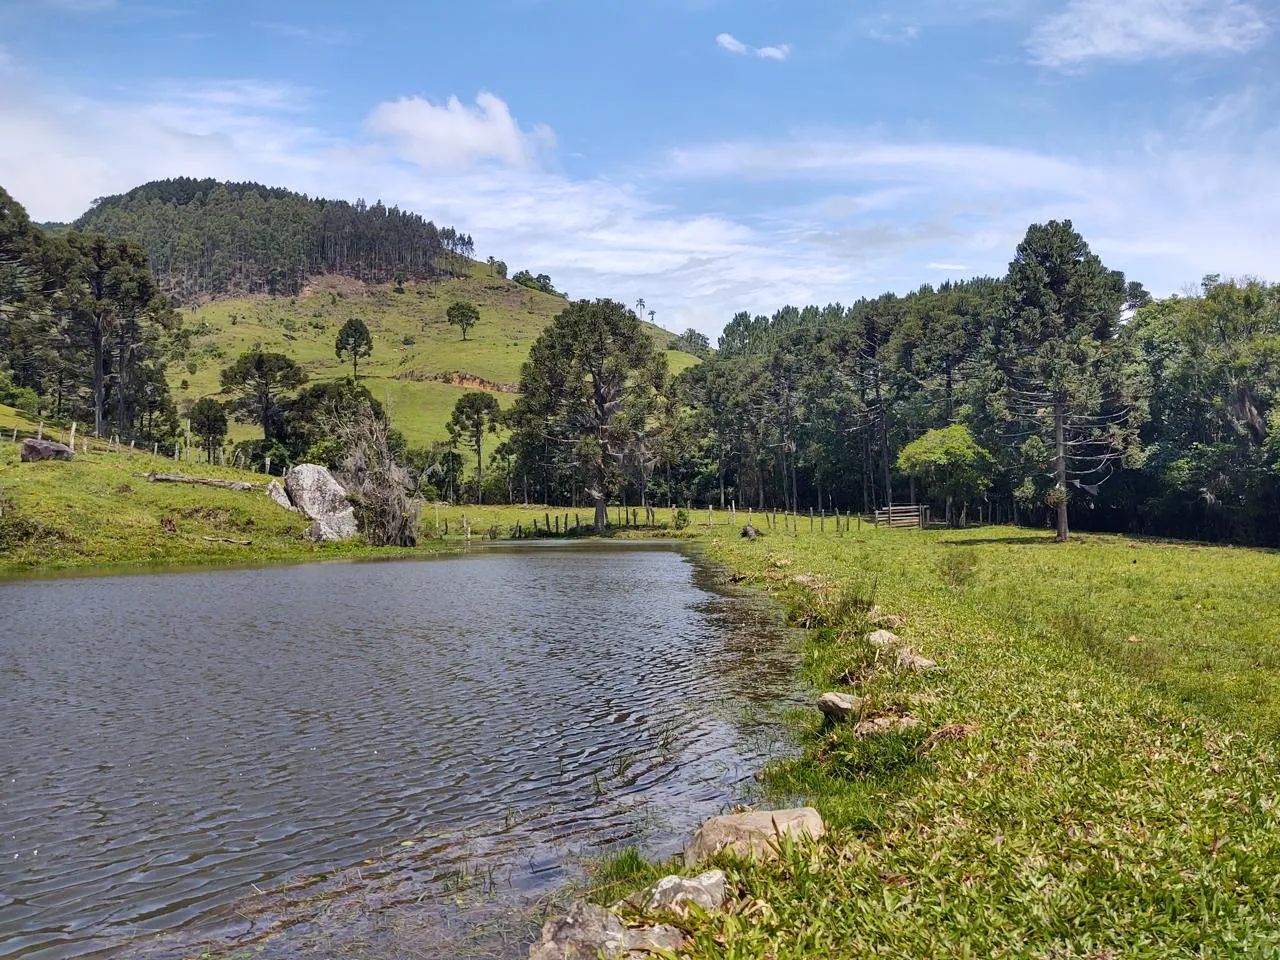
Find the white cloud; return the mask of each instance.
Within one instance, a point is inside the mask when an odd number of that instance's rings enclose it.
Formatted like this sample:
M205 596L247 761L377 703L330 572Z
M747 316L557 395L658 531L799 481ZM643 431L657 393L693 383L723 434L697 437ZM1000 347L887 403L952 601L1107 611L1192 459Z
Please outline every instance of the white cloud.
M722 33L716 36L716 43L722 48L732 53L739 54L745 54L749 52L749 48L743 43L731 34L726 33Z
M791 56L791 47L788 43L779 45L769 46L758 48L755 52L758 57L778 61L785 61Z
M527 133L518 126L505 102L491 93L483 92L477 96L475 107L468 107L454 97L439 105L417 96L379 104L370 115L367 125L370 131L395 141L406 158L425 169L440 170L464 169L485 162L495 162L510 167L526 167L534 164L540 151L554 143L554 136L548 127L540 126Z
M1096 60L1134 61L1191 54L1240 53L1260 44L1271 32L1268 22L1254 5L1238 0L1070 0L1063 10L1044 21L1032 34L1027 44L1035 62L1055 69L1071 69Z
M717 45L728 52L738 55L754 56L779 62L785 61L791 57L792 49L790 44L775 44L757 48L751 47L729 33L722 33L717 35L716 40Z
M927 269L953 273L962 273L970 270L967 266L963 264L938 262L930 262L926 264Z

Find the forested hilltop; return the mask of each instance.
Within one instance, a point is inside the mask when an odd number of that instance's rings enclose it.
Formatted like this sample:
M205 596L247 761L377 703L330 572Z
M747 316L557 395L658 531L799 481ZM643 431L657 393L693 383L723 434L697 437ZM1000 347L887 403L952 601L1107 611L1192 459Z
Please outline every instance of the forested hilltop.
M440 228L419 215L382 204L313 198L287 190L250 183L225 183L210 179L177 178L148 183L120 195L101 198L72 225L74 230L134 241L145 251L159 287L181 304L212 297L252 294L296 295L309 277L331 273L373 283L425 279L447 274L450 267L449 253L469 258L473 251L472 239L451 227Z

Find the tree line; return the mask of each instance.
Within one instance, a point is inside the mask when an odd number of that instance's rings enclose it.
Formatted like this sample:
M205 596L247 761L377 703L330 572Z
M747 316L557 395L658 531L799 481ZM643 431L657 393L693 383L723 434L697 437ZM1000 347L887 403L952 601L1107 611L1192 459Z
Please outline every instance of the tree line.
M933 503L941 515L1051 525L1064 540L1073 527L1280 546L1280 285L1207 276L1199 290L1154 302L1142 286L1103 264L1068 220L1031 226L1002 278L982 278L842 304L781 309L771 316L736 315L703 362L671 380L634 312L612 301L572 303L535 345L522 375L520 399L506 420L513 433L487 474L497 494L503 469L515 472L513 487L551 505L601 503L735 505L739 508L866 512L893 504Z

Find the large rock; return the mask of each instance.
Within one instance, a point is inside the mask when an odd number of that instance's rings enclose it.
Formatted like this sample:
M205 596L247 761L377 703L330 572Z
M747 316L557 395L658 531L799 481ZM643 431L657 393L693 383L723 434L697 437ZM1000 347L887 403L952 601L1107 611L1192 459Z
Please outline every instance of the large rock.
M862 698L838 692L828 692L821 695L817 701L818 708L825 716L835 721L842 721L861 713L863 706Z
M34 462L51 460L71 461L74 457L74 450L60 443L41 439L29 438L22 441L20 452L20 462Z
M584 902L574 905L565 916L547 921L543 927L540 942L530 947L529 960L598 960L602 956L611 960L645 957L660 950L677 951L683 944L683 936L676 928L664 925L632 929L625 927L617 915L604 907Z
M311 539L331 541L351 539L359 533L353 509L346 498L346 492L325 467L314 464L299 464L290 469L285 478L285 490L291 503L307 518L315 521L306 534Z
M647 913L684 913L689 904L693 904L705 911L716 910L723 905L726 894L726 876L722 870L709 870L691 879L673 875L662 878L651 886L635 899L641 910Z
M297 509L290 500L284 487L277 480L273 479L268 483L266 491L268 496L280 506L292 512L297 512Z
M694 865L724 850L745 858L770 859L776 855L782 839L820 838L825 832L825 826L819 813L811 807L724 815L710 818L698 829L684 856L686 865Z

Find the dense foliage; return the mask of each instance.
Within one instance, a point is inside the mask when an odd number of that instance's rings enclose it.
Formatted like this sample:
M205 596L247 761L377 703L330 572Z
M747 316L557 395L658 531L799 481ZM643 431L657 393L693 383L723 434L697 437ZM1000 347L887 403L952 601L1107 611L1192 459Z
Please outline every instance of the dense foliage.
M23 208L0 188L0 390L4 401L56 420L88 422L98 436L116 435L133 440L168 440L179 426L164 375L167 361L183 351L185 344L173 306L161 293L147 267L145 254L129 241L69 230L51 237L32 225Z
M922 502L980 519L1066 526L1280 545L1280 285L1207 278L1201 293L1153 302L1142 287L1103 265L1067 221L1031 227L1003 279L984 278L823 307L785 307L769 317L740 313L727 324L716 351L673 381L634 371L615 399L619 410L649 391L645 415L610 417L605 474L584 469L557 425L565 422L548 398L535 407L549 422L517 419L515 484L552 503L578 503L607 475L607 495L628 503L736 504L738 508L868 512L883 505ZM926 433L962 424L975 444L995 460L981 484L959 486L898 461L904 449ZM548 378L559 384L564 358L543 349L532 354L523 389L539 396ZM617 344L617 333L588 326L577 333L586 342ZM593 397L593 377L581 371L580 397Z
M210 179L177 178L149 183L121 195L99 199L74 225L76 229L132 239L145 250L158 283L180 303L213 296L261 293L295 296L311 275L338 274L373 283L428 278L447 272L448 254L471 255L473 240L450 227L440 228L416 214L378 203L331 201L252 183L224 183Z

